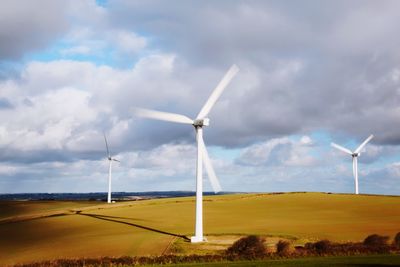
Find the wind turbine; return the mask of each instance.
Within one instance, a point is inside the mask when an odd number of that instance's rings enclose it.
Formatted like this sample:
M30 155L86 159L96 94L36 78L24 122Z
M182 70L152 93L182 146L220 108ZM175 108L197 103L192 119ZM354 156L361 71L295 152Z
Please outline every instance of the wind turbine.
M135 112L137 116L160 120L193 125L196 131L197 151L196 191L196 211L195 232L195 236L191 237L191 242L196 243L205 241L203 234L203 210L202 199L203 195L202 172L203 162L210 182L215 193L221 191L221 187L217 178L206 149L203 138L203 126L209 126L209 118L206 117L226 87L237 73L240 69L234 64L228 71L214 90L204 105L195 119L192 119L186 116L178 114L145 109L136 108Z
M104 133L104 138L107 151L107 158L109 162L109 169L108 184L108 188L107 203L111 203L111 194L112 176L112 163L113 161L120 162L120 161L112 157L111 156L108 145L107 139L105 134Z
M353 152L346 148L334 143L331 143L331 146L335 148L352 156L353 173L355 181L355 194L359 194L358 185L358 166L357 159L359 155L360 157L360 152L364 147L374 136L372 134Z

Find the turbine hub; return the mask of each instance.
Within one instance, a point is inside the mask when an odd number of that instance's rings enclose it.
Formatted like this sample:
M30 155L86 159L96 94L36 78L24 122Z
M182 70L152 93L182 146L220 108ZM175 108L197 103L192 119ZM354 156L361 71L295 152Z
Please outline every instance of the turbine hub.
M202 119L198 119L194 120L193 125L193 126L198 127L209 126L209 118L206 118Z

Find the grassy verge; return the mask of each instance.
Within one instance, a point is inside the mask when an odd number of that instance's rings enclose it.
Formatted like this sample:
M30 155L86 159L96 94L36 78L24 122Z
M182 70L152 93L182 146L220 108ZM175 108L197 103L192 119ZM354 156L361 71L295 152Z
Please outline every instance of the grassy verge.
M227 262L209 263L174 264L166 265L170 267L195 267L200 266L215 267L232 266L255 267L261 266L278 267L295 267L299 266L312 267L329 267L333 266L348 267L358 267L387 266L400 266L400 255L369 255L367 256L351 256L329 257L315 257L291 259L268 260L248 261ZM145 265L148 266L161 266L159 265Z

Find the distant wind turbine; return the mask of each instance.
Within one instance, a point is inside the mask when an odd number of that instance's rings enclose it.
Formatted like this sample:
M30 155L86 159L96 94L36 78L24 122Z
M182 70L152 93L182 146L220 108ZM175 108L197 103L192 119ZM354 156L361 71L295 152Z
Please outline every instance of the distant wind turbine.
M346 148L334 143L331 143L331 146L335 148L352 156L353 173L355 181L355 194L359 194L358 185L358 166L357 159L360 154L361 151L364 147L374 136L372 134L353 152Z
M202 182L202 168L203 162L213 189L215 193L221 191L221 188L210 160L203 139L203 126L209 126L209 118L206 117L226 87L237 73L239 70L237 66L233 65L228 71L212 93L194 120L186 116L178 114L145 109L136 108L135 112L137 116L160 120L193 125L196 131L197 149L197 161L196 184L196 213L195 232L195 236L191 237L191 242L194 243L205 241L203 234L203 212L202 199L203 195Z
M111 195L112 177L112 163L113 161L120 162L120 161L112 157L111 156L108 145L107 139L105 134L104 133L104 137L107 153L107 158L109 162L109 169L108 184L108 188L107 203L111 203Z

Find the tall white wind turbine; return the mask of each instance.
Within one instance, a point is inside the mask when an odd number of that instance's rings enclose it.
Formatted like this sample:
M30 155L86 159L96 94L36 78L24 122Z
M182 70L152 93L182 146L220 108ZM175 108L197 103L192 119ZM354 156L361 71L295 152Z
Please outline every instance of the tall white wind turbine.
M360 154L361 151L364 147L374 136L371 134L354 152L337 144L333 143L331 143L331 146L335 148L352 156L353 176L354 174L355 184L355 194L359 194L358 185L358 166L357 159Z
M205 241L203 234L203 210L202 199L203 195L202 172L203 162L213 189L215 193L221 191L221 187L217 178L206 149L203 138L203 126L209 126L209 120L207 116L214 105L226 87L237 73L240 69L234 64L228 71L214 90L194 120L186 116L178 114L157 111L145 109L134 109L137 116L160 120L193 125L196 131L197 151L197 161L196 184L196 210L195 235L191 239L192 243L202 242Z
M104 133L104 137L107 153L107 158L109 162L109 169L108 184L108 188L107 203L111 203L111 195L112 177L112 163L113 161L120 162L120 161L112 157L111 156L108 145L107 139L105 134Z

